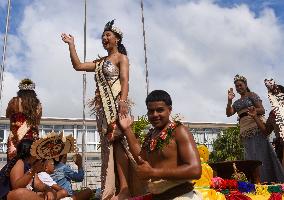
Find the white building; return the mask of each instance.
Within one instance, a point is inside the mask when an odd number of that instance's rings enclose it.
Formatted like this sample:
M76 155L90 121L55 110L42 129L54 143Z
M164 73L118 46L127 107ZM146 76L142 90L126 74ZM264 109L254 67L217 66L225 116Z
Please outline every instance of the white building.
M88 187L95 188L99 187L100 183L100 150L99 146L100 142L99 134L97 131L96 121L93 119L85 119L86 131L86 158L87 156L86 169L87 173L86 174L87 183ZM52 131L57 132L64 132L64 135L71 135L75 138L80 152L82 148L82 136L84 131L83 127L83 123L82 119L74 119L70 118L66 119L62 118L42 118L41 123L39 127L39 133L40 137L41 137ZM193 135L197 144L204 144L208 146L211 151L212 149L212 144L218 135L225 129L229 127L236 126L236 124L214 123L191 123L185 122L184 124L188 126ZM9 134L10 126L10 120L1 116L0 121L0 170L6 162L6 147L7 139ZM80 188L82 184L74 184L74 187ZM71 166L76 167L75 165L70 162ZM69 160L71 161L71 156Z

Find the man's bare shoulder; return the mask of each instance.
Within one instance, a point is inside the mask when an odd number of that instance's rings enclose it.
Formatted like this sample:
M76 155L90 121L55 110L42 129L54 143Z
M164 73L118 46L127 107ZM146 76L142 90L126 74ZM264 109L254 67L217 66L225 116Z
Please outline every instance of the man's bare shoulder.
M191 136L191 132L190 132L188 127L183 124L181 124L177 126L175 130L175 136L182 135L189 135L190 134Z
M190 132L188 127L182 124L178 126L175 130L174 136L177 143L182 142L184 142L189 141L187 142L194 140L193 137L192 133Z

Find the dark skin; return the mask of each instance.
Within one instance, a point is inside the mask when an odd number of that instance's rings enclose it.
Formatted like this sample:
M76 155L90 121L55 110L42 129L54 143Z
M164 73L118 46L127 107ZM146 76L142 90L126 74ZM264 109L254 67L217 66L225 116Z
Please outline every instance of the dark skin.
M242 81L236 81L235 84L236 91L240 94L241 98L241 99L247 96L251 96L255 94L254 93L248 91L248 88L246 83ZM234 108L232 106L232 100L234 99L235 95L232 87L228 91L228 101L226 109L226 113L227 117L229 117L235 114L236 112ZM257 102L254 106L258 115L264 115L265 113L264 107L263 106L261 102Z
M201 167L199 155L192 135L185 126L182 125L176 128L174 132L174 136L169 145L166 146L161 150L148 153L145 149L141 149L140 145L131 129L132 120L130 116L120 116L120 124L123 129L129 144L130 150L138 164L137 169L138 176L143 179L151 179L156 180L160 179L175 180L179 180L198 179L201 175ZM149 102L147 106L148 111L147 115L149 120L154 127L157 134L169 125L170 121L169 119L171 111L171 106L166 105L164 101L157 101L155 102ZM158 136L153 133L153 137Z
M22 160L18 160L14 167L12 169L10 173L10 180L13 191L9 192L8 197L9 200L16 200L20 199L27 200L55 200L56 198L56 193L50 188L40 181L40 180L37 175L37 173L43 170L43 162L32 157L30 157L25 160L32 166L29 172L24 173L24 163ZM30 190L26 189L26 186L32 181L33 177L34 175L34 186L37 191L41 191L42 193L38 195L38 194Z
M57 184L53 184L51 187L52 189L56 191L57 197L57 199L60 199L68 196L68 192ZM54 172L54 162L51 158L51 160L46 160L44 164L45 172L49 174L55 173Z
M126 115L128 110L128 109L127 105L125 101L127 100L129 88L128 81L129 83L129 61L127 56L118 52L117 45L119 38L117 38L113 32L109 31L104 31L102 37L102 42L104 49L108 52L108 56L105 58L108 60L113 64L119 68L119 77L121 85L121 94L120 99L124 101L119 101L119 112L124 115ZM74 38L73 36L69 34L63 33L61 36L62 40L69 45L70 56L73 67L76 71L80 71L95 72L96 62L86 62L82 63L79 58L76 51L75 47Z
M276 122L274 117L272 117L273 113L273 109L271 112L265 124L262 120L261 120L257 114L255 107L250 107L248 113L255 121L258 127L261 131L261 132L267 136L271 134L274 130L276 137L280 137L280 133L279 135L280 130L279 127ZM283 158L281 163L284 168L284 160ZM284 159L284 155L282 155L282 156ZM283 153L284 154L284 150Z
M111 31L104 31L102 35L102 44L104 48L108 53L106 59L108 60L119 69L119 78L121 87L121 91L118 104L118 110L121 115L127 115L128 111L127 99L129 90L129 61L127 56L118 52L118 48L117 43L118 45L120 39ZM74 42L74 37L69 34L63 33L61 36L62 40L69 45L70 56L73 67L76 71L80 71L95 72L96 62L86 62L82 63L79 58L77 54ZM127 199L129 196L127 180L128 165L128 161L125 159L125 155L115 160L118 167L118 172L120 184L120 196L114 199ZM116 158L119 155L126 154L122 151L123 149L120 144L115 144L114 142L115 156Z

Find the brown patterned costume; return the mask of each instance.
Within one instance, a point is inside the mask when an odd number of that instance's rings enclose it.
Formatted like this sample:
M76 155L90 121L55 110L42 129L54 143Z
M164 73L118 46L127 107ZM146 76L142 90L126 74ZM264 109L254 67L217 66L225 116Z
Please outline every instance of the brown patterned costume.
M270 143L267 136L261 132L253 118L247 114L248 107L254 106L261 101L260 97L255 93L251 93L250 96L245 96L244 98L236 100L233 104L234 109L235 109L239 116L240 128L240 133L243 145L244 145L244 156L246 160L259 160L262 162L262 166L260 168L260 176L261 182L284 182L284 172Z
M7 143L7 159L8 161L15 157L16 155L16 148L19 143L22 139L29 139L34 140L38 139L39 135L38 126L40 124L34 125L32 125L28 124L27 120L27 116L23 113L23 109L21 105L21 98L17 97L13 97L10 101L6 110L6 117L11 119L10 120L10 132ZM41 106L39 103L37 110L38 116L37 116L40 120L41 116Z
M119 68L103 57L102 59L96 60L96 67L95 71L96 87L97 87L96 92L95 98L89 103L92 107L92 111L94 111L96 115L97 126L100 134L101 150L101 158L102 162L101 171L101 179L102 199L109 199L115 195L116 189L115 185L116 181L115 166L113 147L113 140L120 140L123 145L128 156L129 152L127 149L127 143L125 139L121 136L121 132L119 128L117 123L118 115L118 103L121 91L121 88L119 76Z

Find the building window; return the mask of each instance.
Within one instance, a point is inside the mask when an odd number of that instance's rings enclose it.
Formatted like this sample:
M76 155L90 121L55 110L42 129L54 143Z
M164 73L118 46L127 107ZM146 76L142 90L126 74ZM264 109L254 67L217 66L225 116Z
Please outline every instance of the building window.
M5 138L4 132L5 130L4 129L0 129L0 142L3 142Z

